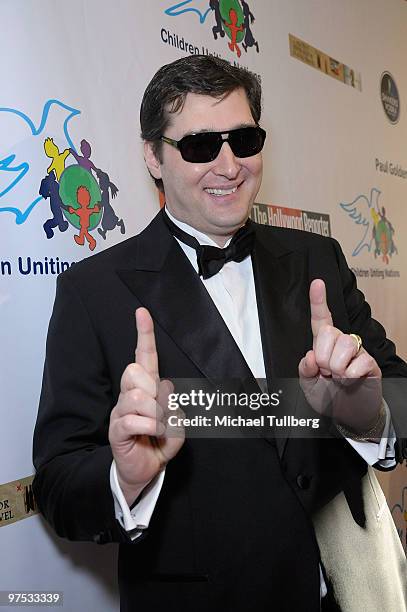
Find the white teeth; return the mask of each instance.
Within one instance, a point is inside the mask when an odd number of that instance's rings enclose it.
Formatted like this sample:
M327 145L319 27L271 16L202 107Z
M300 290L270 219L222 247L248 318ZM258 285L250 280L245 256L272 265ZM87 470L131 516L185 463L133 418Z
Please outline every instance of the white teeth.
M212 195L221 196L228 195L233 193L236 192L237 188L236 186L235 188L231 189L213 189L209 188L205 189L206 192Z

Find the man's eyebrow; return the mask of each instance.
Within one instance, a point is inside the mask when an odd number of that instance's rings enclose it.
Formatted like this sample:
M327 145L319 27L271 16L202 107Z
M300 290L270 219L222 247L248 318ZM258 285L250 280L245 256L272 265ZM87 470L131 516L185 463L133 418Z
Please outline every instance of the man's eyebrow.
M184 136L206 133L226 133L234 130L239 129L250 127L255 127L258 125L255 123L240 123L228 129L222 130L220 130L212 128L203 128L199 130L192 130L185 133Z

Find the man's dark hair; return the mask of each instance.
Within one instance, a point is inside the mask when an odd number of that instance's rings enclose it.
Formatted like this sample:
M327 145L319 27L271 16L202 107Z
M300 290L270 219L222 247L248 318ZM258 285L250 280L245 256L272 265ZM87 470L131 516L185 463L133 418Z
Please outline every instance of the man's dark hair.
M177 60L160 68L156 73L145 90L140 110L141 135L143 139L152 143L154 153L158 159L162 161L161 153L163 144L159 137L164 134L170 122L170 114L182 110L187 93L206 95L221 99L238 88L243 88L246 93L249 105L254 121L258 124L261 114L261 86L258 77L254 74L242 68L235 67L225 60L213 56L201 55L191 55ZM159 190L164 192L162 180L153 178Z

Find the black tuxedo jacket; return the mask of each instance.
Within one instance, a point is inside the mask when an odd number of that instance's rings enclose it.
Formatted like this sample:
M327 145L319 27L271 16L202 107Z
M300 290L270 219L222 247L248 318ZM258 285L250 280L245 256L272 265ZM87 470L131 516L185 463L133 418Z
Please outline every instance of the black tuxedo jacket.
M121 374L134 357L136 338L134 311L141 305L148 308L154 320L161 378L203 378L214 383L223 379L238 378L250 387L256 382L211 298L159 214L141 234L75 265L59 277L55 304L49 330L42 393L34 440L35 496L40 509L59 535L74 540L121 541L119 572L125 610L132 610L131 591L143 609L154 610L167 603L167 609L188 610L230 609L285 610L284 602L271 609L272 583L280 580L278 563L273 565L274 578L270 577L271 558L277 556L283 566L285 551L300 558L302 565L313 566L307 581L320 584L311 516L339 492L344 491L354 519L362 526L364 521L360 482L367 465L343 438L327 440L276 439L267 436L256 439L190 439L168 466L162 490L146 536L132 544L116 520L109 481L112 454L108 442L109 415L119 396ZM334 325L346 333L359 333L368 352L377 360L385 377L407 377L407 368L379 323L374 320L336 241L300 231L255 225L256 239L252 257L264 357L269 383L279 377L298 377L298 362L313 345L310 324L309 285L313 278L324 279ZM232 605L224 593L211 601L210 582L233 585L237 593ZM278 461L285 498L279 499L270 476ZM279 533L276 506L291 526L290 533ZM317 610L319 606L314 600L297 609ZM300 578L294 575L286 585L288 594ZM395 397L391 404L402 413L402 399ZM403 455L404 445L398 442L398 459Z

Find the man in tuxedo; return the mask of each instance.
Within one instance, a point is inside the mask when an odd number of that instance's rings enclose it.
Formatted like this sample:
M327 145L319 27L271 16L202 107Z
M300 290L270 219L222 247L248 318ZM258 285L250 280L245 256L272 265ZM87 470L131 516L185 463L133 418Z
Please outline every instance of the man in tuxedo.
M218 58L191 55L161 68L145 90L140 114L146 165L158 188L165 192L165 207L139 235L82 262L60 276L49 332L41 400L34 441L35 495L40 509L59 535L70 539L120 543L119 578L122 611L137 609L190 611L317 611L338 609L320 554L312 519L343 493L349 518L364 533L369 509L361 491L368 464L387 469L404 458L404 442L391 440L389 411L382 392L381 376L407 377L407 369L381 325L374 320L336 241L299 231L260 226L247 220L262 180L262 151L266 133L260 128L261 90L257 77ZM250 434L185 436L183 428L169 427L168 399L179 379L192 379L217 390L238 380L237 391L248 394L272 387L276 380L298 379L307 401L288 390L292 412L297 408L319 417L330 437L279 435L276 428L261 427ZM402 410L395 397L391 407ZM230 414L241 414L236 404ZM331 394L330 381L339 392ZM325 415L329 406L333 421Z

